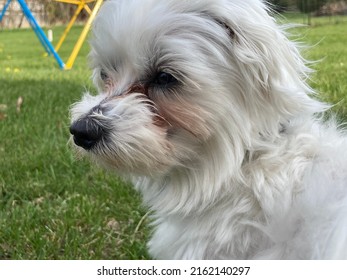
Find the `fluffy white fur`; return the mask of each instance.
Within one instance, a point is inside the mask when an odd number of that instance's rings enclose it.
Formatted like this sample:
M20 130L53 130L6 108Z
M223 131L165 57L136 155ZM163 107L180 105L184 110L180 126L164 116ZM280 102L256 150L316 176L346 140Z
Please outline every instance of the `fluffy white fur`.
M310 72L299 52L297 45L288 39L283 29L277 25L267 6L259 0L107 0L99 13L93 28L92 49L90 56L94 81L99 90L98 96L88 94L71 108L72 123L86 117L102 128L103 136L94 147L85 151L79 147L75 148L97 162L134 181L137 189L141 192L145 203L152 211L154 232L148 244L152 258L169 259L347 259L347 141L343 131L339 130L334 121L322 122L319 117L328 107L314 99L315 92L308 86L307 81ZM158 73L170 74L175 79L166 85L158 81Z

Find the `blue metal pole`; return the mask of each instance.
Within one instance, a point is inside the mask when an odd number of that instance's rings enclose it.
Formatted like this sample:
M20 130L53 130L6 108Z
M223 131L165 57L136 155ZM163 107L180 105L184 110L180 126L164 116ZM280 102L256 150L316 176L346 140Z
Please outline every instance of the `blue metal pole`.
M7 9L10 4L11 0L8 0L5 4L3 9L0 15L0 23L2 20L3 16L4 16Z
M39 31L37 27L38 26L36 26L32 23L30 21L30 25L31 25L33 30L40 41L41 43L44 47L46 51L50 56L51 52L49 48L46 44ZM27 18L27 15L26 16Z
M58 63L60 68L62 69L66 68L64 63L55 50L53 46L49 41L45 34L37 22L24 0L17 0L21 6L24 13L29 22L36 34L41 43L48 53L49 54L53 54L54 57Z

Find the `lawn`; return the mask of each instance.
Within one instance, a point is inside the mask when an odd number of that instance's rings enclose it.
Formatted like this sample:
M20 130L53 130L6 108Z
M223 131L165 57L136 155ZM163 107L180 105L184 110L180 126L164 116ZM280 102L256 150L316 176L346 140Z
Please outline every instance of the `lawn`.
M346 98L347 90L347 17L336 16L334 17L311 18L312 26L303 26L292 30L293 35L292 38L304 43L308 47L303 51L304 57L315 63L311 66L316 72L312 77L311 85L319 92L321 99L335 105L333 110L341 118L347 120L347 102ZM304 16L299 14L285 14L286 18L292 22L302 24Z
M114 175L99 169L82 160L75 159L68 144L69 129L68 107L79 99L85 88L92 88L87 61L88 45L85 44L71 71L60 71L52 57L43 57L43 49L31 30L19 30L11 31L1 30L0 35L0 259L148 259L145 245L149 231L147 226L146 211L141 205L139 196L132 189L131 185L120 180ZM337 104L334 108L341 118L347 119L347 102L344 98L347 91L347 21L342 21L317 25L313 27L301 27L294 30L294 34L301 34L301 40L312 47L305 51L305 56L312 60L324 59L313 66L317 71L311 83L322 95L322 99ZM65 62L81 28L76 26L60 52ZM62 33L63 28L54 28L55 39ZM24 101L17 109L17 102L20 97Z
M146 233L143 228L144 223L140 222L146 211L140 207L139 198L130 185L122 182L114 176L91 166L86 162L75 160L68 145L69 133L68 107L74 102L78 100L85 89L91 87L89 79L91 74L87 66L86 58L88 51L87 43L83 48L72 71L60 71L52 57L43 57L43 49L30 29L17 31L0 31L0 102L1 106L0 137L0 259L140 259L147 258L145 247ZM81 28L75 28L61 53L65 61ZM18 113L16 104L19 97L24 100ZM59 28L53 31L57 37L63 29Z

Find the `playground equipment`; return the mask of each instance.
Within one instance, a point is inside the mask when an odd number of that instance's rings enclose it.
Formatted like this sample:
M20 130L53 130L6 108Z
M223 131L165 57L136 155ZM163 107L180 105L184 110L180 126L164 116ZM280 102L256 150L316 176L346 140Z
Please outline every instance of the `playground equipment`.
M25 0L13 0L18 2L24 14L38 38L41 43L45 49L48 55L53 55L58 64L61 69L71 69L78 54L84 42L91 27L91 25L100 7L104 0L55 0L55 1L64 3L77 5L76 11L74 15L70 21L58 43L54 49L53 45L50 42L28 7ZM76 43L68 60L66 65L62 60L58 54L58 51L63 43L66 37L82 10L86 10L89 15L87 22L82 31L79 38ZM0 13L0 23L2 19L12 0L7 0L3 9ZM94 2L95 4L92 10L88 5Z
M62 69L66 68L64 63L57 53L52 45L49 41L44 32L37 22L35 18L32 14L25 1L23 0L17 0L24 14L38 38L41 43L49 55L53 55L59 65L60 68ZM0 23L6 11L10 4L12 0L7 0L3 9L0 15Z
M91 27L93 21L95 17L103 2L103 0L55 0L56 2L60 2L64 3L77 5L77 8L74 14L62 35L55 48L56 51L58 51L63 43L66 37L82 10L86 10L89 15L89 17L81 33L79 38L76 43L74 48L65 66L65 69L71 69L78 54L84 42ZM88 5L88 4L96 2L92 10Z
M5 4L3 9L1 13L0 14L0 23L2 19L5 14L5 13L7 9L10 4L11 0L8 0Z

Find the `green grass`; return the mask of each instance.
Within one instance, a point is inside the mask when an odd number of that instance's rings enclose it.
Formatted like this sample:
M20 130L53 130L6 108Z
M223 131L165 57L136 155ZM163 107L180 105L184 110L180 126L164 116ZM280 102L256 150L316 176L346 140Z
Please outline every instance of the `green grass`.
M319 17L313 17L306 14L301 13L297 12L288 12L278 16L284 18L284 21L300 24L315 26L326 25L337 24L342 23L347 21L347 17L345 16L338 15Z
M303 42L308 46L303 53L304 57L316 63L310 66L316 71L310 83L320 94L320 99L334 105L333 110L341 118L347 120L347 99L346 101L347 88L347 16L336 23L332 23L327 19L321 18L313 20L319 20L322 24L308 27L300 27L293 30L296 39Z
M139 198L130 185L122 182L112 174L108 174L82 161L77 161L73 156L68 144L69 135L68 107L79 99L83 90L91 86L89 79L91 74L87 66L86 58L88 50L87 43L83 48L72 71L61 71L52 57L43 57L44 51L31 30L0 31L0 104L6 105L7 109L2 108L0 113L8 115L0 121L0 259L141 259L148 258L145 248L146 232L143 228L146 222L139 224L146 211L140 207ZM61 53L65 61L71 51L76 38L82 28L75 28ZM19 96L23 97L23 103L19 114L16 109L16 103ZM55 32L56 37L63 30L59 27Z
M69 135L68 107L79 99L84 88L92 88L86 58L89 46L85 44L72 70L68 71L60 71L52 57L43 57L43 49L31 30L16 30L14 31L0 31L0 162L0 259L148 259L145 244L148 237L148 220L144 217L147 211L140 206L140 199L129 184L121 181L114 174L110 174L91 165L85 161L75 159L68 144ZM327 23L310 27L297 28L294 32L302 34L302 40L313 47L306 51L305 56L312 60L324 59L313 67L318 71L313 77L312 84L322 95L323 100L339 104L333 109L343 118L347 118L347 106L345 96L347 89L347 21L342 20L337 24ZM75 27L61 51L62 58L66 61L81 28ZM15 109L18 97L24 98L20 113ZM55 39L61 34L63 28L54 28ZM301 20L293 17L293 21Z

